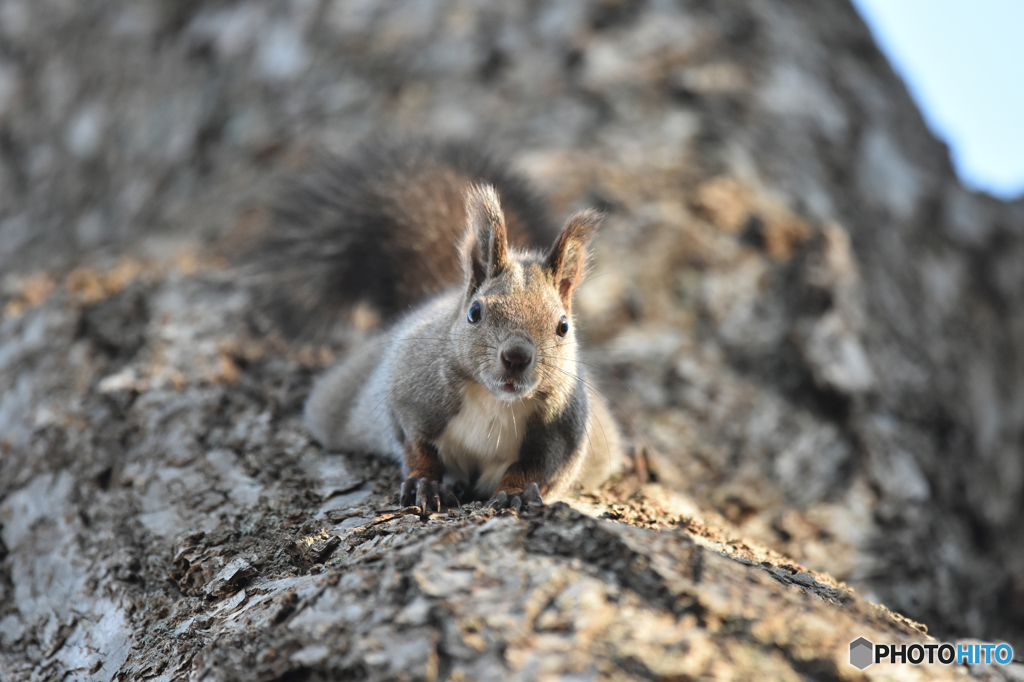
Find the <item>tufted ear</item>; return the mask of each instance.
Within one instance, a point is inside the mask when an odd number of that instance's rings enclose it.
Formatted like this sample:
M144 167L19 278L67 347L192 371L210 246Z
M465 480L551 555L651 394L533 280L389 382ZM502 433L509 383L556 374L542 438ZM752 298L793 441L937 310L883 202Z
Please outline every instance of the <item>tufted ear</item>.
M576 213L568 219L562 231L547 255L546 264L553 276L561 299L567 310L571 308L572 298L576 288L583 278L589 256L588 247L603 219L603 215L597 211L588 209Z
M477 290L485 280L495 276L508 267L510 257L504 216L494 187L490 185L471 185L465 194L465 209L467 220L467 227L460 246L460 254L467 290L471 293Z

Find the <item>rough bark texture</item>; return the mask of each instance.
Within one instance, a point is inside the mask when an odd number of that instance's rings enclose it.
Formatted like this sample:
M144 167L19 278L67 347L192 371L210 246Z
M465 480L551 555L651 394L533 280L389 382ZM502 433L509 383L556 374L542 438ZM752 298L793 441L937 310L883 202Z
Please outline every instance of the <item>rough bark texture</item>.
M847 644L860 635L877 642L920 640L921 628L870 600L927 624L933 636L1007 640L1024 648L1024 309L1024 202L1004 203L966 192L854 11L844 2L468 1L464 0L237 2L0 0L0 679L525 679L851 678ZM629 480L519 519L470 508L424 521L394 508L398 471L376 460L322 453L303 431L298 414L312 377L364 332L343 325L332 348L303 347L269 334L245 284L224 260L252 241L268 190L321 148L343 150L380 131L487 137L551 196L557 211L594 204L610 213L597 247L597 268L578 296L594 365L640 441L657 452L659 483L638 487ZM1022 676L1019 668L874 667L868 677Z

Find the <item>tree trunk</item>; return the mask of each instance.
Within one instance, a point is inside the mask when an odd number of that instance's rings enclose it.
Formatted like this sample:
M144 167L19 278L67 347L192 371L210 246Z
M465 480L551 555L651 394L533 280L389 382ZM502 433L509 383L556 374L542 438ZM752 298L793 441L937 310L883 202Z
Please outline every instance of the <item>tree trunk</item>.
M969 637L1024 646L1024 456L1024 310L1024 206L967 192L853 9L845 1L672 3L583 0L579 2L219 2L156 0L68 3L0 2L0 679L531 679L848 678L850 641L862 636L878 644L924 641L922 622L941 640ZM341 323L327 348L281 339L230 261L259 235L267 193L320 149L344 150L373 132L479 137L508 154L563 214L583 204L607 210L594 271L577 296L591 363L639 448L651 452L657 482L638 484L634 476L517 517L469 507L424 519L397 508L398 470L374 458L323 453L303 430L299 414L312 377L345 352L371 322ZM1020 675L1020 666L971 667L978 677ZM904 673L951 679L958 667L937 665Z

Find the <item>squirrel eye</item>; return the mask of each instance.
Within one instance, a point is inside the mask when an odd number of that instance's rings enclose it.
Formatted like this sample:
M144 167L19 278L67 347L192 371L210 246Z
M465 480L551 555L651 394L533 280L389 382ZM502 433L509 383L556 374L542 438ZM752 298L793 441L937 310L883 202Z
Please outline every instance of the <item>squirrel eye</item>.
M469 323L474 324L480 321L482 315L481 310L481 304L477 301L472 303L469 309L467 317Z
M556 333L561 337L565 337L569 329L569 324L567 318L564 316L562 316L556 329Z

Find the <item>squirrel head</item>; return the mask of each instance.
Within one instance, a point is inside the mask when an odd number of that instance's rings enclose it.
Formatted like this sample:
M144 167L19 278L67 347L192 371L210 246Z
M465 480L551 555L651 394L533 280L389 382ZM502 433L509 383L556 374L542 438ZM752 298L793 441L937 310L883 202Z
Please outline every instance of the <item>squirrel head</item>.
M577 383L576 340L572 311L573 296L586 270L589 244L602 220L601 214L592 210L580 211L569 218L548 252L522 251L509 248L504 217L495 189L488 185L474 185L465 193L467 228L459 248L464 278L464 292L459 313L453 322L452 335L464 372L486 387L496 397L509 402L544 394L561 393L566 396Z

